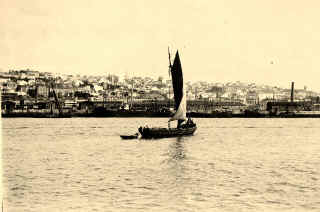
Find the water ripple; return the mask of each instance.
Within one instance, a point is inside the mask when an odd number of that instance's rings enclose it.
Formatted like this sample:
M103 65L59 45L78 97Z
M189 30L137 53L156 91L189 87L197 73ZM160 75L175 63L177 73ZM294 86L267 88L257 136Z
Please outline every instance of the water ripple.
M320 141L318 143L320 123L317 119L276 119L196 119L199 129L193 137L150 140L134 140L129 142L121 140L119 136L121 130L136 132L138 126L150 123L150 125L167 124L167 119L115 119L111 118L91 119L71 118L73 119L5 119L3 125L3 174L5 192L4 203L8 211L171 211L269 211L269 209L277 211L289 210L298 211L316 210L320 208L319 159Z

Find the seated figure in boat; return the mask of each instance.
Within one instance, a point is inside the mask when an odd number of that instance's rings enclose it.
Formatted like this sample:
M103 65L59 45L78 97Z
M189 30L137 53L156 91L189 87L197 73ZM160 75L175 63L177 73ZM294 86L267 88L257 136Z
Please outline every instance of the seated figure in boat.
M196 126L192 119L189 117L188 116L188 121L187 119L186 123L182 124L182 122L180 122L180 125L178 120L178 127L176 128L188 128Z
M140 126L138 129L138 130L142 135L143 130L149 130L149 129L148 125L143 126L145 127Z
M189 116L186 124L186 125L190 127L194 127L195 125L195 124L191 118Z

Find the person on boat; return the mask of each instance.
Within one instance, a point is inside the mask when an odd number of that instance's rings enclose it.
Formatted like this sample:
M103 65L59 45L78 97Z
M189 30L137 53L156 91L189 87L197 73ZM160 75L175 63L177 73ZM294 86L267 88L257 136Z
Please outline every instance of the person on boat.
M190 117L190 126L192 127L196 126L196 125Z
M185 127L194 127L195 125L193 121L189 116L188 119L185 125Z
M182 126L182 122L183 124L184 120L178 120L177 127L177 128L181 128Z
M186 123L187 125L191 124L192 121L190 117L188 117L188 119Z

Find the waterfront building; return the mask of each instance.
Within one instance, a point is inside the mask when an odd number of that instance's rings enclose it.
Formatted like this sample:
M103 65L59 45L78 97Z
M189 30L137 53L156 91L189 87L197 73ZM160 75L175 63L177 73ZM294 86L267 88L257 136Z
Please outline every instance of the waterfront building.
M258 100L258 96L256 91L250 90L252 91L248 91L246 97L246 104L250 105L254 105L257 104Z

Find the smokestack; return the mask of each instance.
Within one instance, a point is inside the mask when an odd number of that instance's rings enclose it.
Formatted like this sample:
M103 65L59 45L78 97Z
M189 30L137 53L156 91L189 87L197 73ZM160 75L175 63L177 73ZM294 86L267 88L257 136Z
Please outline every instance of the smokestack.
M292 82L291 87L291 102L295 101L294 100L294 82Z

